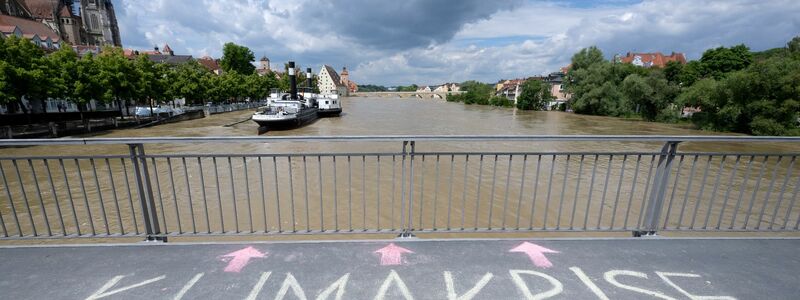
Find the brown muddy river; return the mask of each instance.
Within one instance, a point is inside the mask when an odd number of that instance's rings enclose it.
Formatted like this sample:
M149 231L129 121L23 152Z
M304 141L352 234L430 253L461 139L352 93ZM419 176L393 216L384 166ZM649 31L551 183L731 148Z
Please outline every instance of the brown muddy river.
M172 234L187 233L319 231L399 231L403 228L430 231L493 230L628 231L640 226L655 177L661 143L609 142L418 142L412 168L410 156L402 157L402 142L344 142L145 144L153 194L161 231ZM36 235L144 233L144 217L127 145L93 145L89 146L44 146L0 149L0 158L27 158L0 160L3 179L0 189L0 211L7 235ZM797 228L800 212L797 202L800 146L796 143L681 143L667 183L659 226L671 230L779 230ZM433 100L370 98L345 98L342 117L321 119L303 128L265 133L269 136L412 135L707 135L720 134L689 129L683 126L556 112L522 112L513 109L466 105ZM248 121L229 127L222 126L250 117L251 111L241 111L143 129L109 131L95 137L228 136L256 136L257 124ZM40 156L63 156L45 160ZM86 155L106 155L90 159Z

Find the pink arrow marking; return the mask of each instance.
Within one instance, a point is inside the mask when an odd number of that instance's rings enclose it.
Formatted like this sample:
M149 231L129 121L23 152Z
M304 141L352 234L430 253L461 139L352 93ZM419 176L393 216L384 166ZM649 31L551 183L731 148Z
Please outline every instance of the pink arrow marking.
M402 265L402 253L414 253L413 251L397 246L393 243L390 244L374 252L381 254L381 259L380 264L384 266L387 265Z
M527 254L534 265L538 267L545 268L549 268L553 266L553 265L547 258L543 253L561 253L558 251L553 250L531 243L527 242L523 242L523 243L512 249L508 252L522 252Z
M234 272L238 273L248 264L251 258L264 258L267 256L268 252L263 253L256 249L251 246L237 251L232 252L221 256L225 262L226 258L230 258L229 262L223 272Z

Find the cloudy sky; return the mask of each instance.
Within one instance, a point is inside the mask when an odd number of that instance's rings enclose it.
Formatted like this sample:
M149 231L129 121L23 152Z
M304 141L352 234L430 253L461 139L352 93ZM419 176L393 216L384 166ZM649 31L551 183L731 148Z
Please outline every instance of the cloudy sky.
M609 57L616 53L661 51L666 52L685 52L689 59L697 59L706 48L744 43L756 51L782 46L794 36L800 35L800 0L661 0L645 1L623 0L552 0L274 0L114 0L124 47L143 49L167 43L179 54L220 57L223 43L233 42L249 47L259 58L265 54L275 65L293 59L304 67L311 66L316 72L323 63L340 70L344 66L351 70L351 78L357 82L386 85L433 84L477 79L485 82L548 73L568 64L571 56L581 48L596 45Z

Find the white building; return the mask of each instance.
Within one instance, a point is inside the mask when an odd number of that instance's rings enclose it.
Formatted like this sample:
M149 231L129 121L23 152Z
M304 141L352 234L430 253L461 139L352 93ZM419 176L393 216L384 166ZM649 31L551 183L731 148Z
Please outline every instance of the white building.
M349 96L349 91L348 87L343 84L341 78L337 72L331 67L325 64L320 70L318 81L318 88L321 94L335 94L341 96Z

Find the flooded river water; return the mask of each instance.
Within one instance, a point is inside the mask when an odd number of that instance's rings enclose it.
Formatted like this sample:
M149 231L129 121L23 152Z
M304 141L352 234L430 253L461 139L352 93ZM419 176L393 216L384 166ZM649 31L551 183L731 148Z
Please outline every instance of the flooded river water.
M417 142L415 158L403 156L401 142L327 142L147 144L148 168L162 232L177 233L336 231L465 230L628 230L640 226L663 143L610 141L604 142L438 142ZM7 235L54 234L95 234L144 232L144 220L127 145L88 145L84 146L42 146L0 149L3 183L0 187L0 210ZM797 143L682 143L673 162L660 224L666 229L723 230L795 228L800 220L797 199L800 163L795 163L800 147ZM683 126L556 112L528 112L485 106L472 106L433 100L374 98L345 98L342 117L321 119L300 129L266 132L267 136L416 135L713 135L718 133L693 130ZM161 137L256 136L257 124L248 121L229 127L222 126L250 117L251 110L147 128L105 132L95 137ZM63 156L44 160L42 156Z

